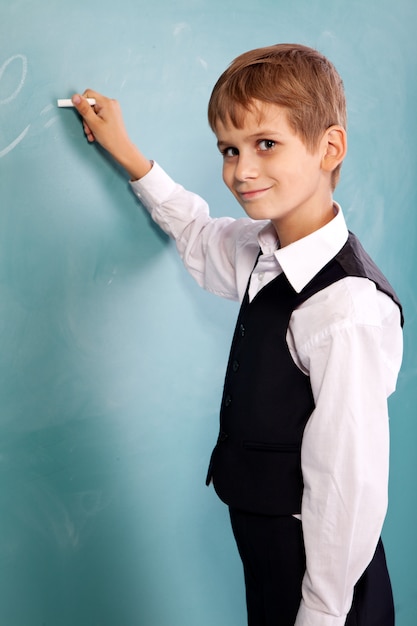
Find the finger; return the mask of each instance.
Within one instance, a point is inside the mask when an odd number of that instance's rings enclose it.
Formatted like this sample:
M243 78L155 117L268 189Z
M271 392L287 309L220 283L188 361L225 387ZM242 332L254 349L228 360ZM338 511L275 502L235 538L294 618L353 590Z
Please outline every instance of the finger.
M92 98L95 100L95 104L92 109L98 114L102 111L103 107L105 107L110 100L109 98L105 96L98 92L91 89L86 89L82 95L85 98Z
M83 92L82 96L85 98L93 98L97 101L106 100L107 98L100 93L91 89L87 89Z
M95 134L98 129L98 123L102 120L99 120L97 113L91 105L87 101L85 97L78 94L74 94L72 99L74 106L82 117L83 123L83 128L88 142L93 143L96 139Z
M91 142L95 141L95 139L94 135L88 125L87 125L85 121L83 121L83 126L84 132L89 142Z

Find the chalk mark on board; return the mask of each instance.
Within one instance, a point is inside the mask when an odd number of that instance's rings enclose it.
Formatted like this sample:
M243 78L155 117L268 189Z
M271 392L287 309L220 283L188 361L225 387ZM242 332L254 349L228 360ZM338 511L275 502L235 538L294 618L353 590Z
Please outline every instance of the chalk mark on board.
M54 108L52 104L49 104L43 108L40 113L40 115L44 115L45 114Z
M186 22L181 22L176 24L175 23L173 33L174 37L178 37L183 31L191 29L188 23Z
M207 70L208 66L207 60L206 62L203 58L200 57L197 57L197 60L203 68Z
M0 150L0 158L4 157L7 154L17 146L23 139L26 135L30 127L30 123L20 134L18 137L7 146L4 149Z
M7 97L0 100L0 105L8 104L15 99L22 88L26 78L27 70L27 57L21 54L16 54L5 61L0 68L0 82L6 69L11 63L17 59L21 61L22 65L21 72L21 76L17 86L13 92ZM0 151L0 158L2 158L17 146L23 139L26 135L30 127L30 123L11 143Z
M59 118L55 115L44 124L44 128L48 128L55 123L58 119ZM50 111L54 109L53 104L49 104L41 110L40 115L44 115Z
M5 61L0 68L0 81L9 64L16 60L16 59L20 59L22 64L21 77L17 87L9 96L0 100L0 105L6 104L14 100L22 88L25 81L26 76L27 72L27 59L24 55L20 54L16 54Z

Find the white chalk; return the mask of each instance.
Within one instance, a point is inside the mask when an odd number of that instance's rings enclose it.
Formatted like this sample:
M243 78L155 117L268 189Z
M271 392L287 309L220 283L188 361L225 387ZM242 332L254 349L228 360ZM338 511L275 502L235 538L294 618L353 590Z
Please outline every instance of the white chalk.
M57 102L57 106L60 107L74 107L73 103L71 99L58 99ZM86 98L87 102L92 106L96 104L96 100L93 98Z

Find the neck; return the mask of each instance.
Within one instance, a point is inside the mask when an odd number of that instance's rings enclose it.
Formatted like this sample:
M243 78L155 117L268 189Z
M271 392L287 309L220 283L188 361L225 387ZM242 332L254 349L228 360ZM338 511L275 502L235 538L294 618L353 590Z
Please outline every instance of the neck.
M292 216L293 219L272 220L272 222L277 233L281 248L291 244L298 240L303 238L321 228L331 221L335 216L335 210L332 200L326 208L319 212L309 214L303 218L299 216Z

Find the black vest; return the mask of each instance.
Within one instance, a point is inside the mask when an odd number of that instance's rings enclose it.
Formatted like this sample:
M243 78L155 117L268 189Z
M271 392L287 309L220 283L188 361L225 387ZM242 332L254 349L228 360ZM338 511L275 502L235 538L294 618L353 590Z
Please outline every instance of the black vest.
M236 324L225 380L220 415L220 433L211 458L206 484L212 480L218 496L228 505L243 510L261 514L286 515L300 512L303 487L301 467L301 444L305 426L314 408L310 379L295 364L287 347L286 336L292 312L309 297L333 283L347 276L358 276L372 280L378 289L390 296L402 310L398 298L386 279L362 247L357 238L350 232L348 240L341 250L310 282L300 293L296 293L284 275L280 275L264 287L249 304L247 289Z

